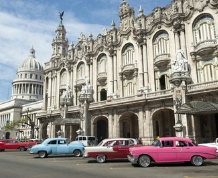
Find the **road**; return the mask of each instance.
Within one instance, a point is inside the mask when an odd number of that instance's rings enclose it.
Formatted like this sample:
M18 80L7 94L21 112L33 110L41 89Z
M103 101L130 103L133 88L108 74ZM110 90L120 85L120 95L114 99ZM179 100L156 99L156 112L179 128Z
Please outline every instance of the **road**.
M179 163L175 164L153 164L147 168L142 168L138 166L134 166L126 160L118 160L108 161L105 163L98 163L93 159L84 159L80 157L68 156L50 156L50 154L48 158L38 158L38 156L29 154L29 151L7 150L0 153L0 177L3 178L135 178L139 177L152 178L218 178L218 159L214 160L206 160L204 166L198 167L193 166L190 164Z

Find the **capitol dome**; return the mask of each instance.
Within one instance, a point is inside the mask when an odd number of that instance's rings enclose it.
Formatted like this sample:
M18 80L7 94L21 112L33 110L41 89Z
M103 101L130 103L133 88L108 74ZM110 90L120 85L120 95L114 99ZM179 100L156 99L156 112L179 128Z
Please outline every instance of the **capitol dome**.
M43 74L43 67L40 63L35 57L35 51L32 47L30 50L30 53L27 59L24 60L20 65L17 72L17 76L15 80L12 83L12 99L19 98L29 100L42 100L43 98L43 83L44 79Z
M32 49L30 49L30 53L27 59L24 60L20 65L18 69L18 71L25 70L36 70L43 71L43 67L40 63L35 57L35 51L32 47Z

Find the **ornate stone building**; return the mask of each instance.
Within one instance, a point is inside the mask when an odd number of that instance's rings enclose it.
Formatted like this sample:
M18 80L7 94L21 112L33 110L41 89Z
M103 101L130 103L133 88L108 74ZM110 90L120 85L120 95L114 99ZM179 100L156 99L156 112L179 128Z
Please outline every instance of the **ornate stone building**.
M180 136L193 138L198 142L212 141L218 134L218 90L218 47L217 43L218 19L217 11L218 5L217 0L173 0L171 4L163 8L156 7L150 15L145 16L141 6L137 18L132 7L124 0L120 6L119 11L120 22L117 28L113 20L109 30L105 29L94 40L92 34L87 37L81 33L78 43L69 45L66 35L66 30L61 20L56 30L56 35L52 42L53 53L49 62L45 63L44 76L43 109L37 113L36 117L40 122L40 134L43 139L48 135L48 126L51 137L59 134L72 140L77 134L92 135L96 136L99 140L110 137L142 137L144 143L149 144L158 136Z

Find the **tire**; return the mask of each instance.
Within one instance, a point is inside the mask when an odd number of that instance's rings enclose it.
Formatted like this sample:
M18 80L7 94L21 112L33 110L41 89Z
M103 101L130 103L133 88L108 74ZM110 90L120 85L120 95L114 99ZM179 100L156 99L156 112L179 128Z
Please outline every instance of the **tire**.
M203 165L204 161L204 159L200 156L193 156L191 159L191 164L195 166L199 166Z
M25 149L22 145L20 148L20 151L25 151Z
M99 163L104 163L106 160L106 156L104 155L99 155L96 157L96 161Z
M78 157L82 156L81 151L77 149L78 150L74 150L73 155L74 153L74 156Z
M139 157L138 164L142 167L146 167L150 166L151 162L151 161L150 157L146 155L143 155Z
M46 158L47 156L47 152L45 151L40 151L38 154L40 158Z

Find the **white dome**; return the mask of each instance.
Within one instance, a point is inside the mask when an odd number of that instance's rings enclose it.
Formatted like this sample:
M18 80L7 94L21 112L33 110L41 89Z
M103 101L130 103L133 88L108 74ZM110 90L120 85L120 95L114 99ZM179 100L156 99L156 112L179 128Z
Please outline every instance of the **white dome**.
M43 71L43 67L40 63L35 57L35 51L32 47L32 49L30 49L30 54L27 59L24 60L20 65L18 69L18 71L25 70L34 70Z

